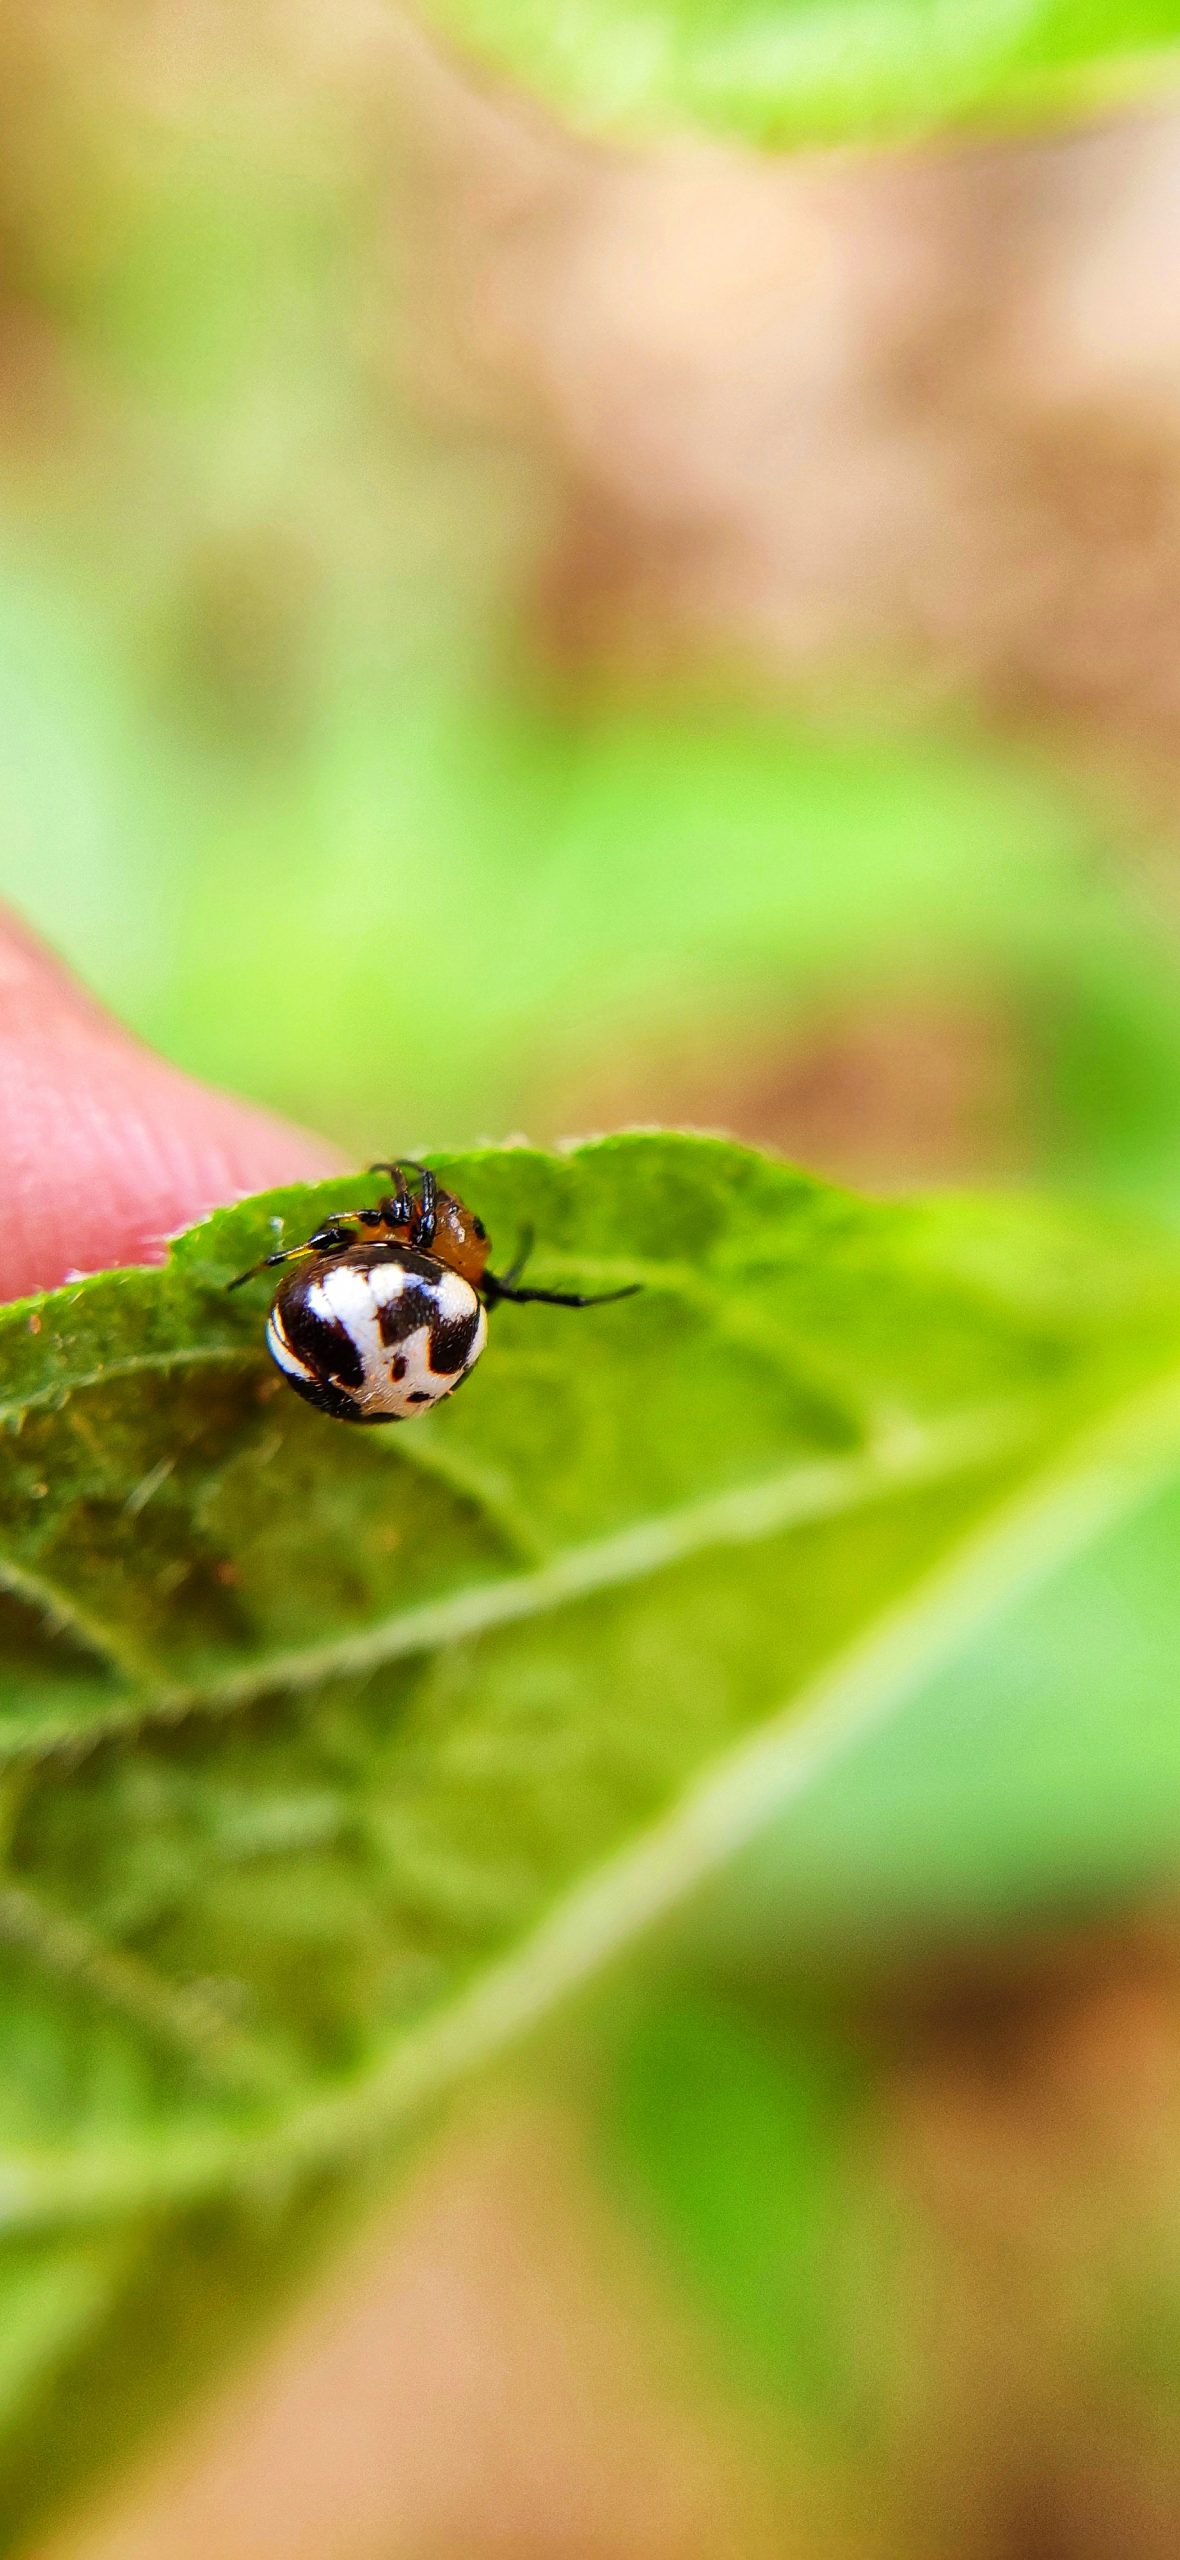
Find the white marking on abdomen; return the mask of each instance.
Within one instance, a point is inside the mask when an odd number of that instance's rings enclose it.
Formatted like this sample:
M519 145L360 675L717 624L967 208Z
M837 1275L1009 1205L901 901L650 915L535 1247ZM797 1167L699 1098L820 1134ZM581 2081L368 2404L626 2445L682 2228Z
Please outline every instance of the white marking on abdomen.
M307 1302L312 1312L330 1324L338 1325L351 1341L361 1362L366 1382L379 1371L388 1356L382 1340L377 1310L378 1302L370 1274L345 1264L329 1268L307 1291ZM396 1284L384 1292L385 1297L399 1294L403 1276L400 1267L391 1264L388 1276Z
M486 1337L486 1314L472 1286L458 1274L444 1269L435 1279L411 1272L392 1259L363 1269L344 1263L329 1267L308 1289L307 1302L312 1313L345 1332L359 1358L363 1372L360 1386L345 1388L363 1409L408 1419L425 1408L414 1394L433 1403L453 1391L483 1348ZM434 1324L469 1318L477 1307L478 1320L470 1352L462 1370L443 1376L431 1369L429 1352ZM386 1344L381 1333L381 1312L408 1288L424 1291L431 1305L431 1318L398 1343ZM405 1363L402 1377L393 1378L394 1362Z

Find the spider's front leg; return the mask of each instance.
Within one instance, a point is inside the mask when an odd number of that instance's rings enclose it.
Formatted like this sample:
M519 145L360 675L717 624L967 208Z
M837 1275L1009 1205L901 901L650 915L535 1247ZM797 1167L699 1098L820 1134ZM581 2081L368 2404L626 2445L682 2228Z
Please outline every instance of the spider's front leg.
M396 1162L382 1161L369 1165L369 1171L389 1173L396 1187L395 1191L380 1203L379 1217L392 1229L406 1232L417 1249L428 1253L434 1243L437 1230L437 1181L430 1169L416 1164L410 1167L421 1175L421 1197L416 1201L402 1165Z
M227 1284L229 1290L236 1289L260 1273L310 1253L328 1255L346 1251L357 1240L356 1225L378 1225L382 1223L379 1213L370 1209L332 1214L302 1243L278 1249L239 1274Z
M516 1256L508 1271L501 1276L485 1269L480 1285L490 1308L503 1301L514 1303L535 1303L576 1308L583 1308L613 1303L640 1292L643 1284L632 1284L604 1293L588 1294L518 1286L520 1276L531 1254L534 1239L532 1229L528 1227L523 1234Z

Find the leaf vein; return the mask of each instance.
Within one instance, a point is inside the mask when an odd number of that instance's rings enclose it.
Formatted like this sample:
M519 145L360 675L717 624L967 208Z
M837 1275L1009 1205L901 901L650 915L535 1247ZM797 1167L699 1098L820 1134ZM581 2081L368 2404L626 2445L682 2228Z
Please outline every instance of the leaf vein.
M802 1692L702 1777L685 1798L640 1837L572 1886L528 1938L351 2082L318 2095L276 2122L246 2131L203 2130L168 2141L6 2155L0 2161L0 2225L21 2228L102 2221L149 2204L179 2204L229 2188L262 2188L385 2144L408 2116L539 2025L554 2007L716 1872L979 1631L1144 1500L1174 1473L1180 1446L1180 1372L1062 1444L984 1525L968 1532L871 1630L835 1655Z
M219 2083L248 2081L257 2085L264 2075L244 2042L230 2030L207 1994L175 1985L138 1954L112 1946L86 1925L19 1882L0 1881L0 1942L21 1950L51 1974L91 1996L198 2065L205 2076Z
M363 1678L392 1662L478 1638L496 1628L552 1612L614 1587L626 1586L716 1547L752 1544L791 1528L996 1461L1028 1437L1029 1421L1022 1408L992 1408L941 1427L899 1422L855 1455L794 1465L771 1477L630 1525L612 1535L567 1549L532 1571L474 1582L447 1596L400 1611L357 1632L262 1657L234 1671L198 1682L146 1685L88 1720L84 1729L20 1731L0 1743L0 1758L27 1760L71 1740L82 1746L153 1723L229 1713L269 1696L309 1690L335 1678Z

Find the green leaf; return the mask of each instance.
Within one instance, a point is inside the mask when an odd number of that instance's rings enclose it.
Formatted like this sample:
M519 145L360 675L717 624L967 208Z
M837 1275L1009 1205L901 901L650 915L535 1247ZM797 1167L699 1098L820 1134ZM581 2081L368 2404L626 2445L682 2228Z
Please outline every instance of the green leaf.
M600 133L634 139L686 127L771 144L909 135L968 117L1032 115L1146 83L1161 67L1180 32L1176 0L988 0L966 7L961 0L638 0L568 0L558 9L540 0L429 0L427 15L447 34L548 100L573 122Z
M1121 1222L1022 1202L869 1203L721 1140L634 1134L551 1157L520 1148L447 1163L506 1256L532 1226L540 1282L644 1283L641 1296L587 1313L504 1307L462 1396L405 1430L354 1432L308 1410L273 1375L260 1346L266 1282L228 1296L225 1281L285 1232L300 1237L327 1207L372 1198L371 1180L272 1195L220 1214L176 1243L166 1269L103 1275L0 1313L0 1645L0 2337L0 2496L12 2522L175 2390L382 2166L429 2102L510 2044L700 1883L1047 1570L1136 1506L1180 1461L1180 1251Z
M1180 1847L1180 1720L1176 1712L1175 1666L1180 1627L1176 1570L1180 1523L1180 1480L1171 1478L1134 1511L1100 1526L1082 1553L1068 1552L993 1625L961 1644L848 1763L828 1770L730 1871L698 1919L711 1955L764 1972L787 1947L794 1962L852 1974L890 1972L932 1939L957 1946L1150 1898L1174 1885Z

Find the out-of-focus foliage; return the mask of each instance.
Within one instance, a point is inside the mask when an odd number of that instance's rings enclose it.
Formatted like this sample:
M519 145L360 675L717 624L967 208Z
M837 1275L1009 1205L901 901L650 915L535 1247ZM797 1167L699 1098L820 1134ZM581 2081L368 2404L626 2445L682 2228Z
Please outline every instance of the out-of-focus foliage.
M905 2304L900 2276L899 2209L865 2140L879 2108L878 2077L865 2042L803 2002L768 2015L690 1980L662 1984L657 1976L646 1997L622 2006L607 2044L612 2067L604 2089L603 2126L613 2165L690 2273L719 2327L742 2347L754 2377L823 2440L828 2455L879 2457L887 2435L889 2386L915 2369L914 2341L897 2334ZM866 2299L888 2306L886 2318L865 2318Z
M461 1399L403 1432L351 1432L306 1409L263 1367L258 1308L225 1282L282 1218L298 1234L366 1184L266 1195L193 1229L160 1271L105 1274L0 1315L7 1450L3 1496L5 1849L0 2017L7 2503L10 2525L143 2402L181 2383L203 2327L224 2353L226 2300L259 2301L324 2209L366 2178L414 2112L567 1996L834 1765L924 1685L932 1666L970 1656L975 1630L1128 1509L1177 1457L1180 1282L1174 1245L1105 1221L1027 1207L870 1205L724 1142L647 1136L604 1142L561 1159L510 1149L446 1168L499 1234L534 1226L554 1280L642 1281L640 1296L590 1313L507 1308ZM1157 1829L1177 1828L1176 1785L1157 1796Z
M789 2509L808 2551L995 2551L1024 2520L1072 2549L1151 2549L1152 2521L1174 2514L1176 2487L1176 2109L1174 2083L1155 2074L1175 2035L1174 1945L1117 1953L1081 1939L1081 1950L959 1951L924 1975L898 1971L895 1947L867 1951L859 1982L765 1978L761 1985L658 1981L611 2022L611 2074L599 2094L603 2164L614 2187L670 2254L682 2291L724 2339L730 2370L779 2422L796 2492Z
M536 88L576 124L634 139L694 126L709 132L777 145L913 135L968 117L1048 114L1159 76L1159 55L1180 37L1180 13L1171 0L1027 0L1015 9L1004 0L642 0L577 0L556 9L539 0L427 0L435 23L528 88Z
M628 1059L639 1091L647 1057L723 1057L740 1021L746 1047L774 1048L826 1001L869 1002L883 990L991 1002L1020 1026L1028 1062L1026 1152L1078 1177L1099 1171L1180 1192L1180 1032L1172 966L1098 861L1091 835L1047 779L966 742L809 734L772 712L696 704L550 706L425 663L417 630L408 663L380 678L341 666L299 746L260 767L234 749L178 767L180 705L167 722L93 628L85 645L25 594L0 681L7 808L0 880L116 1003L193 1069L274 1102L364 1150L554 1126Z
M45 41L10 67L7 235L14 349L0 500L0 889L44 928L115 1007L184 1065L297 1113L362 1152L676 1112L725 1120L742 1057L774 1063L826 1012L898 1002L983 1009L1017 1060L999 1160L1179 1195L1180 1027L1174 958L1108 864L1099 829L1043 770L950 723L935 737L833 706L825 723L705 682L643 699L609 682L559 686L527 651L522 609L546 530L548 500L492 442L432 439L413 418L400 379L399 233L412 227L388 135L374 148L342 101L290 65L229 51L238 94L204 77L160 101L139 95L111 38L90 66ZM47 226L42 208L82 192L87 218Z

